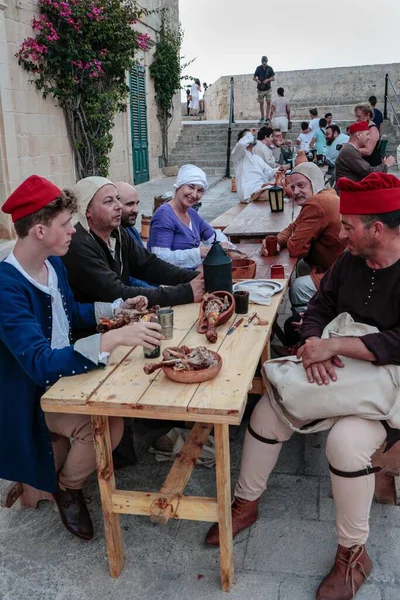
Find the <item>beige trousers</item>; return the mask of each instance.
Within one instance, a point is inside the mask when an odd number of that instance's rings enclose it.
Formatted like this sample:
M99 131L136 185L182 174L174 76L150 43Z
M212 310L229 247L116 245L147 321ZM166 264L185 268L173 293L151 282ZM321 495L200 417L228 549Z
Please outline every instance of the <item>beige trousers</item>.
M269 476L277 461L283 442L289 440L293 433L291 429L279 419L272 407L267 395L263 395L252 414L250 424L252 429L259 435L265 438L279 441L280 443L272 444L259 441L247 431L243 449L240 473L234 495L247 500L255 500L266 490ZM352 472L359 471L371 465L371 457L386 439L386 430L380 422L349 416L338 420L329 432L326 448L326 452L330 465L339 471ZM373 474L350 478L342 477L330 473L336 512L336 531L338 538L338 543L347 548L360 544L366 544L369 532L369 515L374 493L375 475Z
M81 489L89 475L96 469L96 462L91 417L86 415L80 415L49 413L45 413L45 420L49 431L68 438L74 438L64 464L58 475L59 484L62 489ZM117 447L122 437L124 428L123 419L119 417L110 417L109 422L111 441L113 449Z

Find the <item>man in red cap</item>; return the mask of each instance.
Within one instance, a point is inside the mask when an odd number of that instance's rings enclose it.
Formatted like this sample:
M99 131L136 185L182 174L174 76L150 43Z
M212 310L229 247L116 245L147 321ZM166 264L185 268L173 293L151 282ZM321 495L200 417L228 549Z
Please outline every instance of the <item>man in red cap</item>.
M373 172L387 172L388 168L394 165L395 161L394 156L385 157L381 165L375 166L371 166L363 157L360 151L367 146L370 134L369 127L367 121L358 121L350 125L348 130L350 137L349 141L340 151L335 163L336 173L336 180L342 177L358 182Z
M340 357L347 357L379 366L400 364L400 182L394 175L373 173L359 183L344 178L338 181L342 222L341 236L348 250L341 255L322 279L319 290L309 303L300 330L302 345L298 352L310 386L335 386L340 377L336 370L347 369ZM371 572L372 564L365 547L369 532L369 515L374 493L376 467L371 470L371 457L380 446L386 442L386 450L400 440L400 429L394 428L385 420L371 420L358 416L343 416L323 428L330 428L326 448L336 512L337 553L333 568L321 583L316 593L317 600L351 600ZM234 536L257 520L260 497L267 487L268 479L277 461L283 443L291 438L293 430L288 423L296 422L296 427L304 432L307 425L313 425L315 421L295 419L287 412L285 423L277 406L265 394L254 409L245 439L240 473L232 509L232 527ZM356 337L345 335L320 339L324 328L341 313L349 313L355 323L374 326L377 331ZM219 544L218 524L214 524L208 532L205 542L215 545ZM351 388L348 393L348 411L350 415L354 400Z
M13 251L0 265L0 380L1 384L0 409L0 478L22 482L53 493L63 524L73 535L89 541L93 536L93 527L82 492L83 483L95 468L95 454L90 416L43 413L40 406L40 398L44 391L61 377L88 372L98 366L104 366L111 351L118 345L142 345L149 348L160 344L161 337L159 324L141 323L81 339L72 345L70 338L72 329L94 329L99 316L113 317L116 307L130 308L134 305L147 302L145 298L131 299L126 302L83 304L75 303L68 281L66 270L60 258L67 252L75 229L71 224L72 215L76 210L76 200L70 192L64 192L48 180L33 174L19 186L3 205L2 210L11 215L18 237ZM74 438L65 461L56 475L50 434ZM110 421L112 445L116 448L122 436L123 420L114 416Z

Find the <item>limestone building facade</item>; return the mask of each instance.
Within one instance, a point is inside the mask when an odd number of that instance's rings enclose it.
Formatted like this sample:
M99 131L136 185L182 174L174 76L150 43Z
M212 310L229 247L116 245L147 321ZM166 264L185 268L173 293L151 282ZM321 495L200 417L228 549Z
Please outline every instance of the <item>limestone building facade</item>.
M28 74L19 66L15 55L24 39L32 35L31 22L37 11L37 0L0 0L0 207L15 188L28 176L33 173L45 176L61 187L71 186L76 180L72 150L68 138L63 113L52 98L43 99L41 95L28 80ZM135 182L135 175L142 181L161 174L161 136L156 110L154 85L149 73L149 69L154 51L154 46L147 51L138 50L136 55L137 65L135 72L127 75L127 84L131 85L137 75L141 77L140 92L144 101L141 112L142 125L140 135L147 135L147 171L139 177L135 170L132 133L135 138L135 125L129 98L127 112L116 115L113 133L114 146L110 155L111 162L109 175L111 179ZM168 8L172 21L178 25L179 19L178 0L141 0L139 5L149 9ZM135 25L140 33L147 33L155 43L161 14L154 12ZM173 146L181 130L180 94L177 94L174 106L174 115L169 131L169 141ZM0 212L0 239L8 239L14 235L10 220Z

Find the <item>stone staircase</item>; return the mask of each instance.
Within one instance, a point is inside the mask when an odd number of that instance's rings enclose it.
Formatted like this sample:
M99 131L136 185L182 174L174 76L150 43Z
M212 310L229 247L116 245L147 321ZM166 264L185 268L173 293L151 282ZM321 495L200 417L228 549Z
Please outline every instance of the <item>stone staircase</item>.
M201 168L210 176L225 176L227 156L228 123L223 121L207 121L193 120L183 122L181 133L175 146L169 156L169 163L181 166L189 163L194 164ZM400 137L389 120L383 122L381 133L387 135L389 140L386 150L386 155L393 154L396 158L396 150L400 141ZM238 133L242 128L260 127L257 121L239 121L232 125L232 136L231 147L233 148L236 142ZM301 130L300 126L301 120L294 120L292 124L292 129L286 137L295 141ZM347 120L335 120L343 132L351 121ZM233 172L233 168L231 163L231 175Z

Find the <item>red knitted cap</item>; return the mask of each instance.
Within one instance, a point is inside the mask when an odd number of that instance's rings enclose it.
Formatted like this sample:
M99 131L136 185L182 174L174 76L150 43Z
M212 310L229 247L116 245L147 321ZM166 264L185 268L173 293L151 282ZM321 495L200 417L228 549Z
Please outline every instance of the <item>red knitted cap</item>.
M15 190L7 200L2 207L3 212L11 215L13 223L26 216L33 214L57 198L62 195L62 190L46 179L37 175L31 175Z
M369 129L368 123L365 121L358 121L354 123L353 123L349 126L348 130L350 134L351 135L357 132L362 131L368 131Z
M395 175L375 172L369 175L359 182L355 182L343 177L338 180L336 185L340 193L340 213L357 215L366 214L378 214L392 212L400 209L400 181Z

